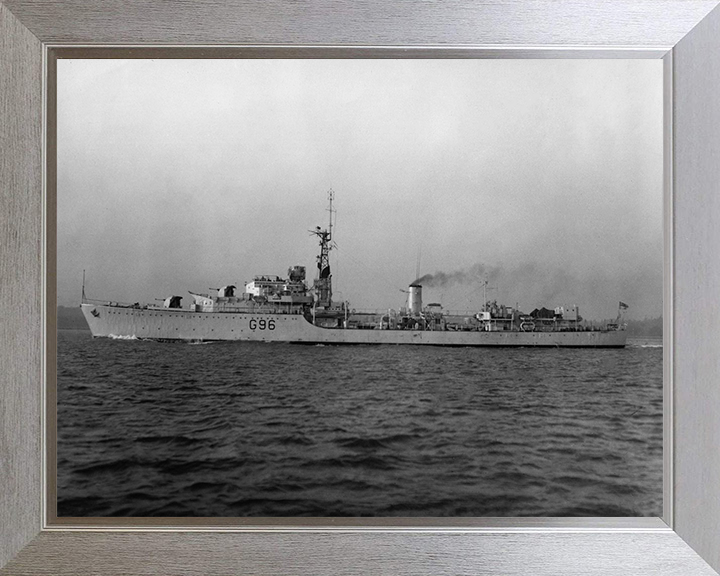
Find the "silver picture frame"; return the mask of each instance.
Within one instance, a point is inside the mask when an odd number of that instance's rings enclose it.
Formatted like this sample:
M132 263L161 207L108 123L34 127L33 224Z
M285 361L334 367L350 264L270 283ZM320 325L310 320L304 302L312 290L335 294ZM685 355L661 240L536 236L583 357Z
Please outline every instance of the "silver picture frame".
M720 127L720 61L720 11L717 0L589 2L464 1L451 5L435 2L310 3L303 5L243 1L180 3L131 0L37 3L30 0L0 0L0 202L0 300L3 306L0 333L0 574L198 574L292 573L301 574L376 573L581 574L715 574L720 567L720 396L720 340L717 336L720 267L714 247L719 245ZM52 86L46 82L58 51L127 50L137 52L187 46L206 54L216 50L244 52L244 57L384 57L663 58L665 74L665 141L664 512L662 518L373 519L254 519L251 523L217 519L173 522L163 519L141 522L119 520L62 522L54 516L53 422L54 398L46 383L54 368L54 274L53 235L54 195L45 193L53 184Z

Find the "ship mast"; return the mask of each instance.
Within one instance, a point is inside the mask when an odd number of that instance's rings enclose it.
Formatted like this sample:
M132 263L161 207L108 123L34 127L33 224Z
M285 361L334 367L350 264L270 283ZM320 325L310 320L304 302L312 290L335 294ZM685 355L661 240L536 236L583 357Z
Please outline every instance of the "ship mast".
M483 286L483 303L481 311L485 312L489 310L488 309L487 290L497 289L497 286L493 287L489 287L489 281L486 273L482 286Z
M315 281L314 286L315 293L317 297L317 305L321 307L330 308L332 300L332 288L329 253L333 246L332 241L332 236L333 216L336 210L333 208L334 192L331 188L328 193L329 206L328 210L329 214L329 224L328 229L323 230L318 226L312 233L320 238L320 253L317 259L318 277Z
M332 235L333 220L333 216L336 211L333 207L334 196L334 192L331 187L328 192L329 207L327 210L329 213L329 225L328 229L329 233L329 240L331 239Z

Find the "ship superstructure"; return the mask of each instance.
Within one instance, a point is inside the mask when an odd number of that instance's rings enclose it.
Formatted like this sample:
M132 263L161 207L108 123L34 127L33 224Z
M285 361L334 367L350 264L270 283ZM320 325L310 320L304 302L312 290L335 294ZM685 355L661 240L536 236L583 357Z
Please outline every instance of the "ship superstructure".
M617 320L600 327L591 326L582 320L577 306L535 309L529 314L484 298L482 306L475 312L447 312L440 303L423 304L421 283L411 283L407 290L407 304L396 310L360 311L351 308L347 302L333 302L330 252L334 246L332 237L334 191L329 193L330 217L328 228L317 227L310 233L319 239L320 250L317 259L317 275L311 288L306 281L306 267L299 265L290 267L285 278L277 276L255 276L240 293L233 284L212 290L215 294L189 292L192 300L188 308L182 308L182 296L171 296L162 300L162 305L125 304L87 299L83 291L82 311L94 336L187 341L235 340L318 344L420 344L455 346L625 347L626 335L623 315L627 305L620 303Z

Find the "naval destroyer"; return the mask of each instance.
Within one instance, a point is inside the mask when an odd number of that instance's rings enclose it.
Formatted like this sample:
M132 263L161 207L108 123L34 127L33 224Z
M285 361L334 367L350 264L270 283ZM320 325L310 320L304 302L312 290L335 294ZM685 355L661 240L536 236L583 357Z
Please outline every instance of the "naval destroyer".
M333 195L330 191L330 225L324 229L318 227L310 232L320 241L316 277L311 287L307 282L305 266L291 266L286 276L255 276L240 293L235 285L226 285L211 293L190 292L190 306L182 307L182 296L168 296L159 305L92 300L86 298L83 284L81 309L94 337L175 341L256 341L335 345L339 344L546 347L623 348L626 342L626 332L622 317L627 306L620 301L616 320L599 327L590 326L580 317L578 306L535 309L530 315L485 299L479 310L465 313L448 313L438 304L423 305L421 283L413 283L407 288L407 304L397 310L359 311L351 308L347 301L333 301L330 253L332 247Z

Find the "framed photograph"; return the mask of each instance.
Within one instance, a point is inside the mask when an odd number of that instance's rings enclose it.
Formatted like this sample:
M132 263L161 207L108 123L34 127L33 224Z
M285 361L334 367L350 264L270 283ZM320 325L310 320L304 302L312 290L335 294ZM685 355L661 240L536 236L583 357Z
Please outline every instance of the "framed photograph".
M56 49L56 122L48 121L57 138L57 335L57 462L57 522L97 517L236 517L241 524L259 517L657 517L662 515L663 62L658 59L282 59L201 59L184 49L177 58L111 59L111 50L83 60Z
M548 6L534 15L513 4L468 6L472 19L433 5L422 15L424 43L415 26L384 29L385 8L370 9L368 33L360 34L343 22L340 36L305 27L283 8L271 24L256 19L268 8L196 6L193 32L180 23L154 31L165 7L143 20L140 6L93 21L85 7L36 10L24 2L0 3L0 25L10 55L3 60L3 140L12 143L2 178L10 183L3 201L3 292L9 304L3 348L3 482L1 563L9 573L40 573L60 567L81 575L91 557L94 572L212 573L450 572L525 573L530 561L536 573L714 574L718 558L717 437L713 292L720 278L712 259L715 238L713 194L720 176L713 160L720 110L710 95L720 80L714 52L720 23L716 2L654 6L627 2L582 20L585 5ZM494 439L474 427L474 443L445 432L463 420L462 405L498 406L467 394L460 399L418 386L416 409L380 398L385 422L360 413L357 426L374 426L375 435L339 425L320 440L287 413L277 413L281 436L257 438L267 395L219 394L244 410L242 436L268 448L259 469L248 465L241 495L230 489L218 468L210 480L157 470L142 479L126 472L147 453L182 472L191 467L197 428L144 431L133 414L103 412L101 394L129 382L117 407L173 382L191 390L193 383L149 373L237 349L270 350L304 342L303 354L326 354L333 344L375 344L381 339L421 352L423 369L407 383L457 381L450 367L433 372L431 364L466 361L480 348L471 370L498 370L523 387L517 366L530 363L533 369L515 410L521 410L544 383L542 363L553 357L552 420L539 424L533 436L559 449L555 432L572 432L572 420L588 422L580 391L566 387L559 366L576 376L599 353L638 351L626 367L619 357L582 378L622 382L594 412L605 415L627 443L604 452L585 445L582 474L614 473L613 488L603 492L596 479L552 473L558 456L485 450ZM481 478L482 464L463 476L454 465L428 479L411 455L423 459L471 462L480 454L501 490L484 495L460 488ZM338 372L352 373L354 364L397 367L408 358L355 358L378 348L364 346L350 358L334 358ZM298 358L278 368L305 376L270 376L265 384L307 381L316 390L319 377L304 373ZM287 459L287 482L271 486L261 481L265 464ZM212 377L213 385L263 380L242 361L232 378ZM97 339L55 331L63 323L83 319ZM568 23L549 35L523 25L537 17ZM505 165L511 149L524 157L540 178ZM457 414L447 423L428 416L423 401ZM146 366L122 364L150 342ZM299 172L292 191L276 177L293 166ZM90 355L104 377L83 383ZM124 456L97 453L102 442L133 452ZM498 147L474 148L472 135L482 133ZM241 210L236 204L237 170L244 172ZM321 12L327 30L339 24L338 13ZM314 417L320 423L354 416L328 412ZM233 261L231 275L217 255L220 245ZM182 388L160 393L188 404ZM454 350L462 355L437 359L430 350ZM287 41L284 19L291 19L297 33ZM202 400L198 419L217 409ZM397 408L417 423L411 434ZM479 180L491 199L477 202ZM532 498L533 473L544 497ZM180 451L157 438L188 443ZM350 157L362 170L342 172ZM367 382L390 379L370 370ZM536 194L512 193L533 183ZM439 433L417 430L431 422ZM462 241L471 229L477 245Z

